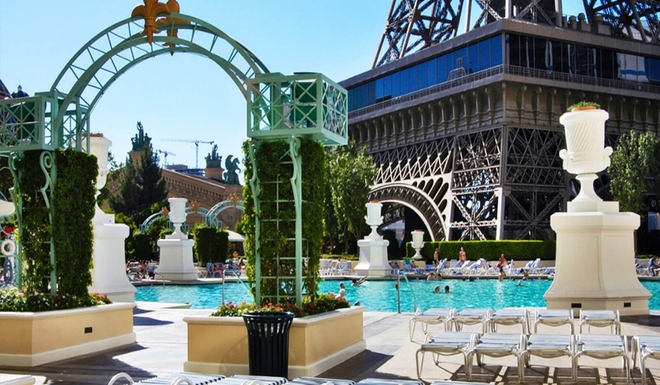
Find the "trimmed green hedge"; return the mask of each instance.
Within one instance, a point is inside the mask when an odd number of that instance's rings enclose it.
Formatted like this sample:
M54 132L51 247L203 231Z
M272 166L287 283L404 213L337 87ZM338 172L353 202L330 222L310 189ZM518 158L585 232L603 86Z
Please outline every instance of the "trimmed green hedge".
M498 260L501 254L504 254L507 259L522 260L532 260L538 258L545 260L555 260L556 241L522 240L487 240L485 241L457 241L425 242L424 246L420 252L425 259L432 260L435 248L437 247L440 260L447 258L448 260L457 259L461 247L463 247L467 255L468 260L477 261L480 257L489 260ZM406 256L411 257L416 253L409 241L406 246Z
M223 263L228 259L230 250L228 237L229 235L226 231L214 228L215 227L199 226L195 228L193 233L195 241L194 249L198 262L204 265L209 262L215 263L219 262Z

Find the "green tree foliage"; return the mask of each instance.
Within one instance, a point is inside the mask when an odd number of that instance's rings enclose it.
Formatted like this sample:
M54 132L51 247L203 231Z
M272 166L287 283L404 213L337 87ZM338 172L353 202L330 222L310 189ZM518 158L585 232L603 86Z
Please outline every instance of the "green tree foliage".
M350 242L350 236L356 241L368 232L369 228L364 219L366 212L365 206L369 192L376 176L377 169L372 159L366 152L365 148L359 149L353 140L348 145L334 148L328 151L328 158L329 178L328 182L330 186L335 219L339 228L339 233L343 237L346 251Z
M154 203L158 207L165 207L168 191L168 187L162 176L162 169L158 166L159 158L153 150L150 137L140 131L140 136L143 146L139 163L135 165L131 158L127 158L125 167L115 172L111 179L119 182L119 187L117 192L109 197L110 208L116 213L126 214L135 224L141 224L153 211Z
M646 178L651 175L657 175L660 171L660 142L652 133L646 132L639 134L632 132L621 135L616 150L611 157L611 165L608 170L611 177L610 191L614 199L619 202L621 211L634 212L645 216L648 206L645 198L649 188Z

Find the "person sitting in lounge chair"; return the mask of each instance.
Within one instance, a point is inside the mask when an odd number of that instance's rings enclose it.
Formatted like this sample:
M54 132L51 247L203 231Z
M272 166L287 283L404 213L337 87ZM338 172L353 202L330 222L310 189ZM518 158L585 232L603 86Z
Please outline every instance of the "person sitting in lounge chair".
M649 274L652 276L657 276L658 272L658 270L660 267L660 261L658 261L658 257L657 255L653 255L649 262L648 269Z

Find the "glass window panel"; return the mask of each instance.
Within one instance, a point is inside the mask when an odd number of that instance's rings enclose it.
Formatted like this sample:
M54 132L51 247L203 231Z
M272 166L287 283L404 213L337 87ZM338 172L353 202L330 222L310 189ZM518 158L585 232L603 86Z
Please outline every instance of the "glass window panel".
M383 78L383 97L392 96L392 75L388 75Z
M376 92L375 87L376 89L375 81L372 81L367 84L367 97L366 99L367 105L373 105L375 102L376 96L375 98Z
M446 55L446 67L447 75L454 69L456 65L456 61L457 53L455 52L450 52ZM449 77L445 76L445 80L449 79L447 78Z
M464 47L459 49L456 53L456 58L455 56L456 61L454 69L455 68L457 68L461 66L462 66L466 71L468 66L467 55L467 49L468 48Z
M434 58L429 61L427 67L427 72L428 86L430 86L434 85L438 83L437 78L437 63L438 59Z
M376 99L379 99L383 97L384 96L383 89L384 78L380 78L375 81L375 95Z
M401 73L394 73L391 75L392 79L392 94L391 94L393 98L397 97L401 95Z
M478 64L479 56L479 48L478 44L472 44L467 47L467 54L466 63L464 63L467 73L471 73L475 72L479 70Z
M660 59L651 58L650 59L646 59L647 61L647 70L649 78L653 81L660 81Z
M406 68L399 73L400 85L400 95L404 95L408 93L410 89L410 73L409 68Z
M486 70L484 69L490 68L490 60L491 56L490 43L492 39L487 39L482 41L478 45L478 52L477 71Z
M503 64L502 55L502 35L497 35L489 39L490 47L490 66L495 66Z
M437 77L438 83L442 83L447 81L448 70L447 65L447 55L444 55L436 59L437 63Z
M429 65L427 61L416 65L416 86L414 90L419 90L428 87L429 85L428 69Z

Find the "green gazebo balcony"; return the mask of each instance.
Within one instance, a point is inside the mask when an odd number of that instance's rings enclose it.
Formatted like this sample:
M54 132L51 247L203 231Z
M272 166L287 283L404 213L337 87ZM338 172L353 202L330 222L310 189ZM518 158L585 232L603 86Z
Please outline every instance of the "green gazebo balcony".
M276 73L271 73L258 76L247 81L250 92L250 99L248 103L248 130L247 135L252 138L266 139L287 138L294 136L307 136L326 145L346 145L348 133L347 106L347 91L320 73L298 73L287 76Z

